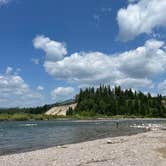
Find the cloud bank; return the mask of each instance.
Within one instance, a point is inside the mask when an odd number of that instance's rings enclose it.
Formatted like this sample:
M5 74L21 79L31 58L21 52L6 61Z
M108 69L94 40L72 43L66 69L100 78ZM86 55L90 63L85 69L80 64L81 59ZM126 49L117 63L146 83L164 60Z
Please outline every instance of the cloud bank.
M156 40L155 39L151 39L146 41L144 45L132 50L116 54L110 55L105 54L101 52L78 52L74 53L69 56L65 56L63 59L54 61L54 60L47 59L47 54L43 65L47 73L52 76L56 79L63 80L78 85L79 87L90 86L96 86L102 84L120 85L125 88L132 88L136 89L145 88L153 88L154 86L153 80L159 75L164 73L166 70L166 57L165 42Z

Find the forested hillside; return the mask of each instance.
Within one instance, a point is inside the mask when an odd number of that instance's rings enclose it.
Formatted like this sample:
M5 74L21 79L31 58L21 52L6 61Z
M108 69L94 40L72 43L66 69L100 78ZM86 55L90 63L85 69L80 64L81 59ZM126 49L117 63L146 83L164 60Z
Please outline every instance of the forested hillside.
M103 115L111 116L118 115L133 115L137 116L156 117L166 117L166 115L165 98L160 95L154 97L153 98L149 92L147 95L141 92L132 91L131 89L123 90L122 90L120 86L111 89L110 86L100 86L99 88L95 89L94 87L85 89L86 90L80 90L80 92L76 97L77 106L75 110L69 109L68 114L69 115L81 114L82 115L90 115L90 116L98 114Z

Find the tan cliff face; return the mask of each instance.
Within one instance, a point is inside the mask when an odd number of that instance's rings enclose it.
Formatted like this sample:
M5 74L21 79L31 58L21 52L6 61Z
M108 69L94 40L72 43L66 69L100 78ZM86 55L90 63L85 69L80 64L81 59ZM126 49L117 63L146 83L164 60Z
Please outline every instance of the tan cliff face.
M76 109L74 108L78 105L76 103L74 104L65 105L61 106L57 106L53 107L46 112L45 114L48 115L61 115L66 116L66 114L69 108Z

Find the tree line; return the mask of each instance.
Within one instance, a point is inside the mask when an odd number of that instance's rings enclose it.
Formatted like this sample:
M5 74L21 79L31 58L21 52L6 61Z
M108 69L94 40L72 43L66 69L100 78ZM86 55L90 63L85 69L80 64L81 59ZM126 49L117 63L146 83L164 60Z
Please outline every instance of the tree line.
M84 90L81 89L79 93L76 97L77 106L74 110L70 108L67 113L67 115L76 115L74 114L88 115L92 116L97 114L102 115L112 116L119 115L133 115L137 116L156 117L166 117L166 111L165 98L161 95L157 95L156 97L152 97L151 93L145 94L139 91L133 91L132 89L128 89L124 90L119 86L114 87L113 89L109 86L101 85L100 87L96 89L93 87L87 88Z
M18 107L14 108L0 108L0 114L5 114L3 113L8 114L22 113L33 114L42 114L49 110L52 106L53 105L43 105L45 106L36 107L32 108L34 107L30 108L16 108Z

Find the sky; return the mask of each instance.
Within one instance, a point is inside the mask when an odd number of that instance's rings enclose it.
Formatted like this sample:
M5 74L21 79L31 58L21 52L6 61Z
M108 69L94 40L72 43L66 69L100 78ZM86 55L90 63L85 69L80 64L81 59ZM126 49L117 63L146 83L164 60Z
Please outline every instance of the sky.
M131 88L145 93L149 92L154 95L159 94L166 95L166 11L166 0L83 0L72 0L68 1L64 0L0 0L0 107L26 107L37 106L61 101L72 98L78 93L80 88L94 86L96 87L102 84L114 86L119 84L123 89Z

